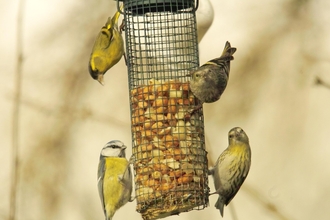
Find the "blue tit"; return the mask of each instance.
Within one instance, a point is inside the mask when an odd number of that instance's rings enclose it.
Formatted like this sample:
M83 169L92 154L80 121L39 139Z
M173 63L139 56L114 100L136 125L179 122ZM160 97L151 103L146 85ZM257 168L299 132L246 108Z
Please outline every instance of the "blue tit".
M98 189L106 220L111 220L117 210L127 203L129 201L131 201L132 185L132 176L128 161L125 157L125 152L126 146L122 142L117 140L114 140L107 143L103 148L100 154L100 159L98 169Z
M229 142L229 146L222 153L217 160L214 168L210 169L208 173L213 176L216 192L211 194L218 194L219 196L217 201L215 207L220 210L221 217L223 214L224 205L228 205L233 198L239 190L244 181L248 175L251 163L251 151L247 134L245 133L243 129L239 127L235 127L229 131L228 136Z
M190 88L193 94L203 103L211 103L219 100L227 85L230 69L230 61L234 59L233 56L236 50L236 48L231 47L230 43L227 41L224 49L222 55L218 58L216 58L207 62L196 70L190 72L191 77L190 84Z
M103 77L106 72L112 67L119 62L124 53L124 43L123 38L120 31L118 27L118 20L120 15L120 11L116 11L113 17L109 17L107 22L101 29L96 39L90 56L89 67L89 71L92 78L98 81L103 85L104 83ZM123 5L119 8L122 9Z

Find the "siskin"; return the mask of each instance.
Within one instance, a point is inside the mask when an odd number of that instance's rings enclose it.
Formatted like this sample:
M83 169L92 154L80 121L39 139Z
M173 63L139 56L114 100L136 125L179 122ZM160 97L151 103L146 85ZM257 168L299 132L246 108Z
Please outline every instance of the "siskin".
M130 168L129 163L125 157L125 151L126 147L121 141L115 140L107 143L103 148L100 155L100 160L98 168L98 189L106 220L111 220L117 210L131 200L132 184L132 177Z
M212 174L216 191L211 194L218 194L219 196L217 201L215 207L220 210L221 217L223 215L223 211L224 205L228 205L240 188L247 176L250 168L251 162L251 153L248 137L241 127L235 127L229 131L228 137L229 141L229 145L226 150L222 152L222 153L217 160L214 168L209 170L209 174Z
M190 72L191 77L190 84L190 88L194 95L203 103L200 104L207 103L211 103L219 100L227 85L230 69L230 61L234 59L232 55L236 52L236 48L232 48L229 42L227 41L224 49L222 55L218 58L211 60L207 62L196 70Z
M91 54L89 64L89 71L92 78L99 81L103 85L104 82L103 77L106 72L112 67L119 62L124 53L124 44L123 39L121 33L118 28L118 21L120 14L118 10L111 19L111 17L109 17L107 22L102 28L95 41ZM123 7L121 5L121 10Z

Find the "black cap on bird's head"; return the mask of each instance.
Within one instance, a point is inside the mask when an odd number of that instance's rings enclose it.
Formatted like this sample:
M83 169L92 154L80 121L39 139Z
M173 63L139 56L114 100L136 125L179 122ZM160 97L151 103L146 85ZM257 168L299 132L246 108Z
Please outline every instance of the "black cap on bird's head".
M94 80L96 80L98 75L98 70L96 69L94 70L89 63L88 68L89 72L91 76Z
M91 61L90 61L88 66L89 72L91 76L94 80L96 80L102 85L104 85L103 75L104 75L100 70L95 67L98 66L102 66L102 62L103 62L101 58L96 56L95 57L91 57Z

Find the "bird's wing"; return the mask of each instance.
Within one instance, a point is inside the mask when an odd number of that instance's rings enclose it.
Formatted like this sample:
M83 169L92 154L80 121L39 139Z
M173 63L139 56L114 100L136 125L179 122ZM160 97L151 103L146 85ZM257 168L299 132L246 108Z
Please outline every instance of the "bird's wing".
M245 181L246 177L247 176L243 177L242 177L239 182L238 185L238 187L229 194L226 201L225 202L225 203L227 206L230 202L235 196L239 190L244 181Z
M237 183L238 187L237 190L231 193L230 196L226 197L228 198L225 204L228 205L230 202L235 196L244 182L249 172L250 165L249 164L245 164L243 168L242 167L243 171L242 170L243 174L242 176Z
M99 39L100 47L103 49L105 49L109 47L112 40L113 36L112 30L106 29L108 28L103 27L100 32L98 37Z
M118 174L118 179L121 184L122 184L125 189L127 189L129 194L126 196L129 196L130 197L128 201L130 201L130 202L134 200L131 195L132 193L132 175L130 167L130 163L127 163L126 169L125 170L123 174L119 175ZM125 197L125 194L122 195Z
M128 163L125 171L122 175L118 176L120 180L121 183L127 187L132 186L132 175L130 167L130 163Z
M97 181L99 194L101 201L104 212L106 214L104 199L103 194L103 187L105 171L105 159L101 157L99 162L98 171L98 179Z
M241 165L240 169L244 171L242 171L242 176L238 178L236 177L235 185L234 189L232 188L228 191L226 192L228 193L226 197L228 199L225 202L225 203L227 206L230 202L235 196L239 190L246 178L248 174L249 170L249 165L248 167L245 163L244 165Z
M133 182L132 184L133 178L132 180L132 175L130 167L130 162L128 165L128 171L127 173L128 177L127 177L129 181L128 185L129 189L130 198L129 200L130 202L134 200L134 197L132 197L132 191L133 187L132 186Z

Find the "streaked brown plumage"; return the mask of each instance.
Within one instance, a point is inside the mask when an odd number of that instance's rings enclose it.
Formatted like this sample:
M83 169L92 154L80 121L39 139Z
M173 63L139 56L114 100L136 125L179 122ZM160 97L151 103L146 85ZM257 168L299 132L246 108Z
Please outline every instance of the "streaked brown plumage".
M215 207L220 210L221 217L223 215L223 211L224 205L228 205L234 197L240 188L247 176L248 175L251 163L251 150L249 145L249 141L248 137L241 127L235 127L229 131L228 137L229 141L229 146L222 153L217 160L214 168L210 169L209 172L213 176L216 192L211 194L218 194L219 196L217 201Z
M207 62L203 65L190 73L191 77L190 84L190 88L194 95L203 103L211 103L219 100L227 85L230 69L230 61L234 59L233 55L237 49L232 47L228 41L227 41L224 49L222 54L219 58L213 59Z

